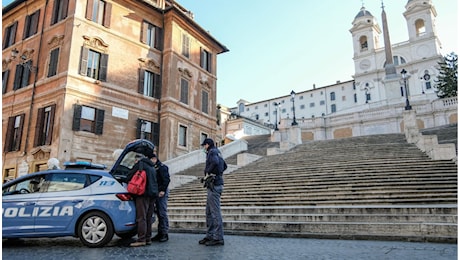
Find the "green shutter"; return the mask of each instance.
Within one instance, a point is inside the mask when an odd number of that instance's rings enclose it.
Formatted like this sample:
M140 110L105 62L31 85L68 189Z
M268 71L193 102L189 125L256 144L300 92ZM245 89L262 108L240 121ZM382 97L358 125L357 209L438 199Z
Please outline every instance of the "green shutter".
M74 112L72 128L73 131L79 131L80 129L80 122L82 110L82 106L80 105L75 104L74 107Z
M103 110L97 109L96 112L96 119L95 134L98 135L102 135L103 133L104 115L105 111Z

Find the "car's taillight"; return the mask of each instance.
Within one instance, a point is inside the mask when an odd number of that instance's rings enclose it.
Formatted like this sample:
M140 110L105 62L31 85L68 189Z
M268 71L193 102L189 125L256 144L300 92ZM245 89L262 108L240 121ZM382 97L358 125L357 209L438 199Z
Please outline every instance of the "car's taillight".
M115 195L121 200L124 201L128 201L132 199L131 195L127 193L120 193Z

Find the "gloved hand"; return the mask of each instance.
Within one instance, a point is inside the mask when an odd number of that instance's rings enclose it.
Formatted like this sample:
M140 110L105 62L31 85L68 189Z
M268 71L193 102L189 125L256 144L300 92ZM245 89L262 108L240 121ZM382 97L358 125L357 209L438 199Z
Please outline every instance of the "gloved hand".
M213 174L209 174L210 173L206 174L201 180L201 183L204 183L203 187L207 188L211 188L212 189L214 185L215 176L217 175Z

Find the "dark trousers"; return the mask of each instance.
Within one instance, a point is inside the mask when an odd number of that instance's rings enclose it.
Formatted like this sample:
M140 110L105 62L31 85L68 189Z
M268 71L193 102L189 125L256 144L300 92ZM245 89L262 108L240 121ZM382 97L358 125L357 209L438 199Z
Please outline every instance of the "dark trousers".
M169 190L167 190L164 195L163 197L157 197L155 204L157 217L158 217L158 233L161 234L168 234L169 226L169 222L167 210L167 206L169 195Z
M146 242L150 241L151 237L152 229L152 217L154 212L154 208L155 198L138 196L135 200L136 208L136 220L138 232L138 237L137 242Z
M206 236L208 239L219 240L223 240L224 238L223 227L223 223L221 211L221 205L220 201L221 199L221 195L223 191L223 185L217 185L212 188L207 188L206 214L206 219L207 231Z

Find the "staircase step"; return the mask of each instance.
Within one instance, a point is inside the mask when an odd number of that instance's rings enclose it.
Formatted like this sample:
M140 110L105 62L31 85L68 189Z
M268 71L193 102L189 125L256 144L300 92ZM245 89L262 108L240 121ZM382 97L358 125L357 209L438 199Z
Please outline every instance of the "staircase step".
M386 134L321 141L312 141L297 146L286 153L268 156L264 154L269 147L279 147L279 143L270 143L270 136L247 137L249 151L264 156L257 161L224 175L225 185L221 201L225 233L301 237L387 239L400 240L444 242L457 242L457 219L458 167L453 161L433 161L413 144L408 144L403 134ZM206 229L205 218L206 190L198 179L170 191L169 204L170 228L179 232L201 232ZM184 175L203 176L204 163L179 173ZM236 163L236 155L226 160Z

